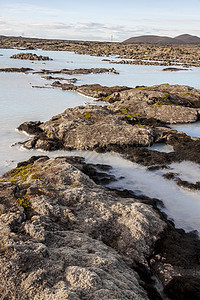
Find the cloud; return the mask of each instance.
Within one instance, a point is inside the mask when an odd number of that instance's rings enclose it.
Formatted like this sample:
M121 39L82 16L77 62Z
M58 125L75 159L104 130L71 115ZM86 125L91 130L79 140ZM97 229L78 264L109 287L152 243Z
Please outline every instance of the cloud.
M140 22L136 22L133 24L125 25L121 25L109 23L91 22L86 21L80 22L56 22L43 20L42 22L36 22L30 19L23 20L19 21L14 18L2 17L1 15L0 20L0 30L1 34L6 35L10 35L14 36L23 35L29 37L34 37L51 38L93 40L110 40L112 34L114 41L122 41L130 37L135 36L147 34L155 34L162 35L175 36L184 33L188 33L198 35L200 35L200 30L195 28L200 28L200 26L197 27L190 23L183 24L177 28L177 23L173 23L166 25L165 21L157 23L150 19L151 23Z
M18 5L16 4L13 8L13 5L4 5L1 9L2 12L4 12L4 14L9 14L7 15L13 16L24 15L25 17L31 15L39 16L40 15L50 17L56 17L63 12L61 9L53 9L45 7L28 4L25 4L24 2L23 6L19 4Z

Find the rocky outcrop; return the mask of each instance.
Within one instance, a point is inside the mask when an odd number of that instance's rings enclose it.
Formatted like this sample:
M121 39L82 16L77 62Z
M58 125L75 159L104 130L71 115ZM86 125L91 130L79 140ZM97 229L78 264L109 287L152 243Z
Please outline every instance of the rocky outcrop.
M167 96L171 98L169 99L172 101L177 101L178 104L192 107L200 108L200 90L189 86L182 85L178 85L160 84L162 85L157 85L150 87L152 90L159 91L166 93L168 93ZM176 102L174 102L175 105Z
M46 150L55 150L54 145L57 145L57 149L61 148L70 150L71 149L91 150L100 149L105 149L109 145L118 145L123 147L127 145L138 146L147 146L152 144L154 140L154 132L149 126L133 126L127 122L123 115L113 113L105 107L93 106L82 107L84 106L71 109L67 109L64 113L54 117L48 121L42 124L26 122L19 126L18 129L25 131L30 134L33 134L32 127L35 131L35 137L23 145L28 148L40 148ZM167 131L169 129L164 128L163 131Z
M63 157L50 159L46 156L32 157L28 162L19 163L16 168L0 176L0 272L0 291L2 299L75 299L145 299L158 300L162 299L155 289L152 274L158 278L163 285L165 294L173 299L179 294L181 299L188 299L183 297L188 294L191 299L198 299L199 291L199 255L200 243L195 233L186 233L182 230L176 230L171 222L167 221L163 215L153 206L144 203L155 203L154 199L147 199L133 196L130 191L111 191L94 183L90 177L96 176L101 178L101 169L104 173L110 166L96 165L98 171L95 175L95 165L86 165L81 157Z
M114 104L109 106L110 109L115 111L122 110L127 113L136 114L140 117L151 119L152 118L167 123L182 123L193 122L197 120L199 114L200 102L200 90L188 86L180 85L174 85L164 84L147 87L145 86L137 86L136 88L132 88L124 86L114 86L108 87L97 84L93 84L76 86L71 82L66 84L59 81L52 82L52 87L58 87L64 90L74 90L84 95L92 97L99 100ZM197 109L185 109L186 107L191 108L199 108Z
M140 203L137 199L122 198L104 188L97 185L86 175L70 163L70 159L63 158L49 159L45 157L33 158L29 161L22 163L16 169L12 170L0 177L0 188L1 192L0 205L1 212L0 217L0 234L1 238L0 259L0 276L1 280L0 293L5 298L14 299L18 298L29 299L149 299L161 299L157 297L150 297L147 287L133 267L141 264L147 273L149 268L147 259L152 253L156 241L167 225L150 206Z
M31 53L17 53L19 54L15 54L10 57L12 59L30 60L42 61L46 61L53 60L47 56L44 56Z
M187 71L190 69L178 68L171 67L167 68L164 68L162 71L174 72L179 71Z
M0 72L6 72L21 73L26 73L30 71L32 71L34 70L30 68L26 68L22 67L23 68L2 68L1 67Z
M70 69L52 70L42 69L41 71L37 72L34 73L37 74L61 74L72 75L77 74L81 75L88 74L96 74L107 73L120 74L113 68L88 68L90 69L84 68L80 68L76 69Z
M175 66L173 65L188 67L192 66L199 67L200 63L199 59L200 55L199 46L192 45L182 45L178 47L170 45L130 44L126 44L110 42L75 41L35 39L8 37L0 37L0 48L12 48L14 47L28 49L58 50L63 51L70 51L81 54L85 54L93 56L117 56L122 59L121 63L131 63L132 61L141 64L156 65Z
M148 87L140 87L133 89L125 87L102 87L98 85L89 85L76 87L71 84L62 84L59 82L54 85L71 89L75 87L75 90L86 94L101 100L105 99L108 105L103 107L99 106L90 106L68 109L62 114L55 116L45 123L31 122L25 122L18 127L19 130L23 130L30 134L35 136L25 142L24 146L29 149L34 148L40 148L44 150L56 150L61 149L70 150L74 149L102 151L114 151L122 154L132 161L142 164L151 168L161 167L172 162L179 162L185 160L200 163L199 150L200 152L200 139L191 137L183 133L171 129L165 124L180 122L195 122L199 117L199 90L184 86L175 86L163 85ZM146 149L145 147L159 142L168 144L173 147L173 151L169 153L163 153ZM190 95L183 98L183 91L191 91ZM116 89L118 92L111 93Z
M179 99L178 95L174 94L170 89L172 96L167 92L162 91L162 87L158 86L156 87L139 87L134 89L123 91L119 93L115 93L107 100L114 103L109 104L109 109L116 112L120 110L128 114L136 114L140 117L151 118L162 121L166 123L184 123L193 122L197 121L198 117L198 110L194 108L185 106L193 106L187 98L185 102L183 98Z
M44 76L40 77L43 79L50 80L55 80L60 81L58 80L64 81L68 81L69 83L73 83L77 82L78 79L76 78L72 78L68 79L63 77L55 77L48 75L50 76Z
M128 60L123 59L118 61L114 60L110 61L110 63L115 64L120 64L137 65L146 65L151 66L149 65L164 66L174 66L174 65L178 66L181 64L177 63L168 61L153 61L153 62L150 60L142 60L140 59Z
M63 83L59 82L61 81L56 81L52 83L53 88L54 87L58 87L62 89L63 90L70 90L77 91L77 92L86 96L94 98L98 100L107 101L111 98L110 97L113 93L117 93L125 90L129 90L131 88L124 86L113 86L109 87L107 86L103 86L99 84L89 84L78 86L73 85L73 82L67 83L69 84Z

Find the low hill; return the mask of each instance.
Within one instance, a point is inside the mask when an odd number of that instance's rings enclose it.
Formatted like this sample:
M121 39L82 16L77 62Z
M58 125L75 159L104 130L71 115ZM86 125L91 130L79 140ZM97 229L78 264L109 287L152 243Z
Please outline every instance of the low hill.
M188 44L190 43L195 44L199 44L200 42L200 38L198 36L194 36L187 34L184 34L180 35L174 38L175 41L175 39L183 42Z
M200 44L200 38L196 36L194 36L187 34L182 34L184 35L180 35L174 38L169 37L165 36L150 35L146 35L135 37L130 38L122 42L127 44L130 43L138 43L157 44Z

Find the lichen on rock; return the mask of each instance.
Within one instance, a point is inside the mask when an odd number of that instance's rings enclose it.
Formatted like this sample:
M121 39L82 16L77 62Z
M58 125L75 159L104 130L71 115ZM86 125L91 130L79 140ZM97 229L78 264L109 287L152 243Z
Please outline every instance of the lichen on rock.
M141 283L139 276L132 268L131 264L138 263L143 264L148 269L147 257L151 255L156 241L166 226L165 222L161 220L158 214L149 206L141 203L137 199L122 198L95 183L88 177L64 158L49 159L45 157L32 159L32 171L39 170L40 178L33 178L30 174L22 179L21 175L15 177L15 183L11 182L14 174L19 174L20 165L17 169L8 172L1 176L0 188L1 192L1 204L4 208L0 218L1 253L0 257L1 265L0 274L1 280L0 291L4 298L15 299L21 297L25 299L141 299L149 299L148 294ZM20 194L31 203L29 212L17 202L17 198ZM24 168L30 165L30 161L24 164Z

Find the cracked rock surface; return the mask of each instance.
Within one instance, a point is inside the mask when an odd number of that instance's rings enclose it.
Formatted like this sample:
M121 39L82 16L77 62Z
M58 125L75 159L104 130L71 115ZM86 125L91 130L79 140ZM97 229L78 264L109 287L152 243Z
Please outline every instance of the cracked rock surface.
M1 242L0 259L1 266L0 273L1 280L0 291L4 298L15 299L20 297L24 299L137 299L150 299L138 274L131 266L135 263L141 264L148 269L147 259L152 253L155 243L166 226L157 213L149 206L135 199L121 198L115 194L96 184L88 177L64 158L49 159L45 157L39 157L22 164L17 168L1 176L0 188L1 192L1 204L0 227Z

